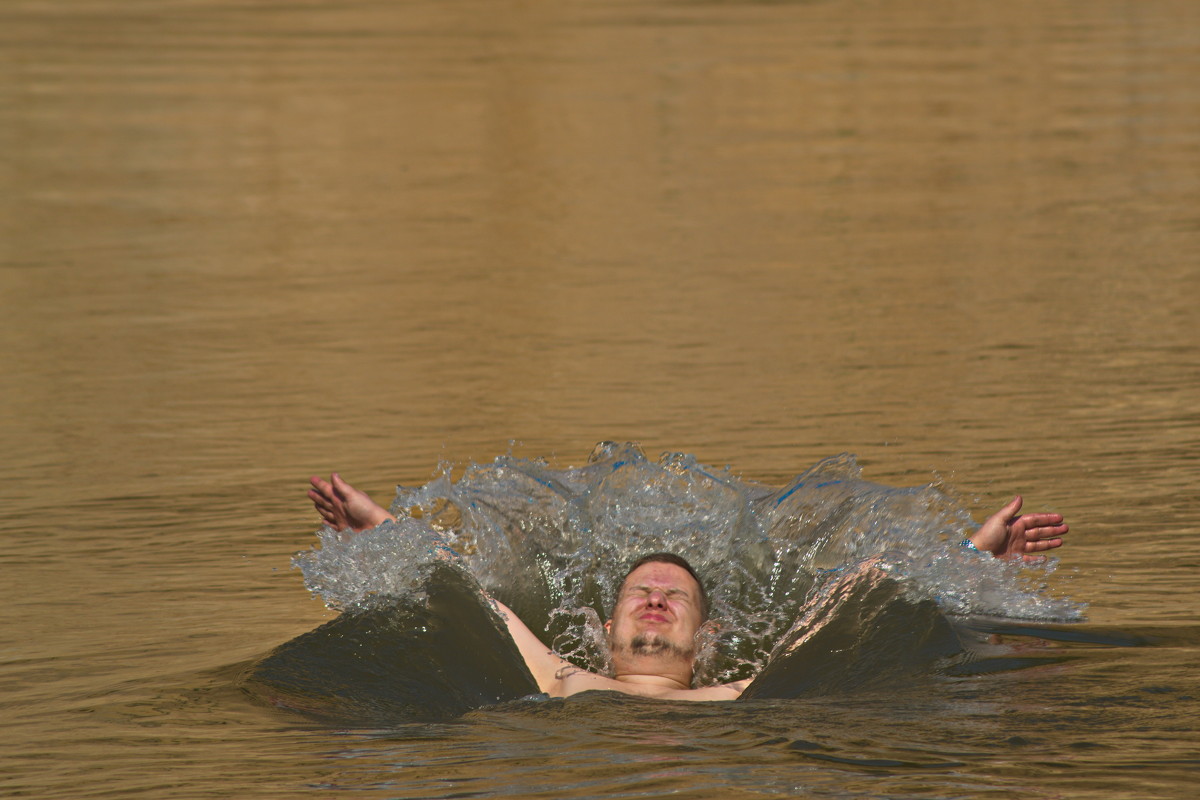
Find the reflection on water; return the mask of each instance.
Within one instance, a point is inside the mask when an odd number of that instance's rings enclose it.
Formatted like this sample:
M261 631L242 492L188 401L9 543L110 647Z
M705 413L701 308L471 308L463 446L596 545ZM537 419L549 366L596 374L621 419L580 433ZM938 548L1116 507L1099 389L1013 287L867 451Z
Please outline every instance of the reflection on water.
M998 790L1014 794L1191 796L1196 683L1183 658L1196 646L1197 320L1200 187L1195 4L1181 0L984 4L619 2L342 4L12 0L0 10L0 417L5 442L2 600L13 621L0 635L6 726L4 792L41 795L220 796L359 790L386 797L478 793L560 796L771 793L930 797ZM512 440L515 457L547 455L559 470L595 440L640 440L651 457L668 447L776 487L825 456L854 451L867 479L895 487L928 483L973 512L1001 504L1012 491L1070 518L1071 595L1090 600L1088 629L1149 636L1135 648L992 631L1052 657L1036 668L945 678L941 684L829 702L684 710L603 698L472 715L457 723L346 735L258 707L228 688L230 672L329 619L285 565L315 524L303 506L303 478L336 466L379 496L428 481L430 464L489 460Z

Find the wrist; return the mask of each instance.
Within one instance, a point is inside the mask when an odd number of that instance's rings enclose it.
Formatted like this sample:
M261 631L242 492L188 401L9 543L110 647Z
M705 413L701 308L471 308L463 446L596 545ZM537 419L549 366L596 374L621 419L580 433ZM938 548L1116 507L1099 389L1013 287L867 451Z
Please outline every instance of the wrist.
M973 538L969 537L963 539L959 544L960 547L973 552L982 554L995 555L990 548L980 546Z

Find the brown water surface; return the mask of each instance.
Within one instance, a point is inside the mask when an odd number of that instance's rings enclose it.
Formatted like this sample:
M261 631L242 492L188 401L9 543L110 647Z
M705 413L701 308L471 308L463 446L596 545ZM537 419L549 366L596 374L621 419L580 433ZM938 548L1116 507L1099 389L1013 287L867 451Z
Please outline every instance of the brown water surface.
M0 474L3 540L0 794L45 797L329 796L347 788L369 797L518 796L912 796L1192 797L1196 777L1200 563L1200 6L1190 0L959 2L632 2L619 0L411 2L8 0L0 11ZM498 715L374 734L334 731L254 706L230 686L240 665L330 617L286 567L317 525L302 493L307 475L337 468L385 500L393 483L423 483L441 460L460 466L508 451L578 465L601 439L640 441L649 454L680 450L749 478L781 485L822 456L854 451L871 479L899 486L937 481L982 511L1021 491L1030 505L1065 512L1075 529L1054 589L1091 604L1089 624L1155 633L1160 647L1100 650L1077 662L895 699L871 697L786 708L758 729L746 710L695 709L684 723L630 704L569 705L554 715Z

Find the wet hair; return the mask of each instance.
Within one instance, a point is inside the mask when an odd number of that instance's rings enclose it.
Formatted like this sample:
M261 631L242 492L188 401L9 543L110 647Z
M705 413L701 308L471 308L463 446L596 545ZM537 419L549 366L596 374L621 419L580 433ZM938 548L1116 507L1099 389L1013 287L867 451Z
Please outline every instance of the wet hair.
M688 561L682 557L673 553L659 552L643 556L633 563L625 573L617 589L617 598L618 598L630 574L642 566L649 563L662 563L671 564L682 568L694 579L699 588L699 605L701 616L701 621L707 621L710 609L708 596L703 582Z

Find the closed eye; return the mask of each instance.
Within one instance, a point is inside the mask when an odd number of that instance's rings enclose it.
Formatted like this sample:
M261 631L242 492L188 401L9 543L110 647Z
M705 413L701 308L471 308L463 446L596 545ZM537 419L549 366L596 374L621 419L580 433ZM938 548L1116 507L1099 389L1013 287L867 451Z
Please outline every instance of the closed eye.
M670 588L666 589L658 589L671 600L690 602L690 594L685 590L677 588ZM654 587L639 586L629 587L626 591L626 596L631 597L644 598L654 591Z

